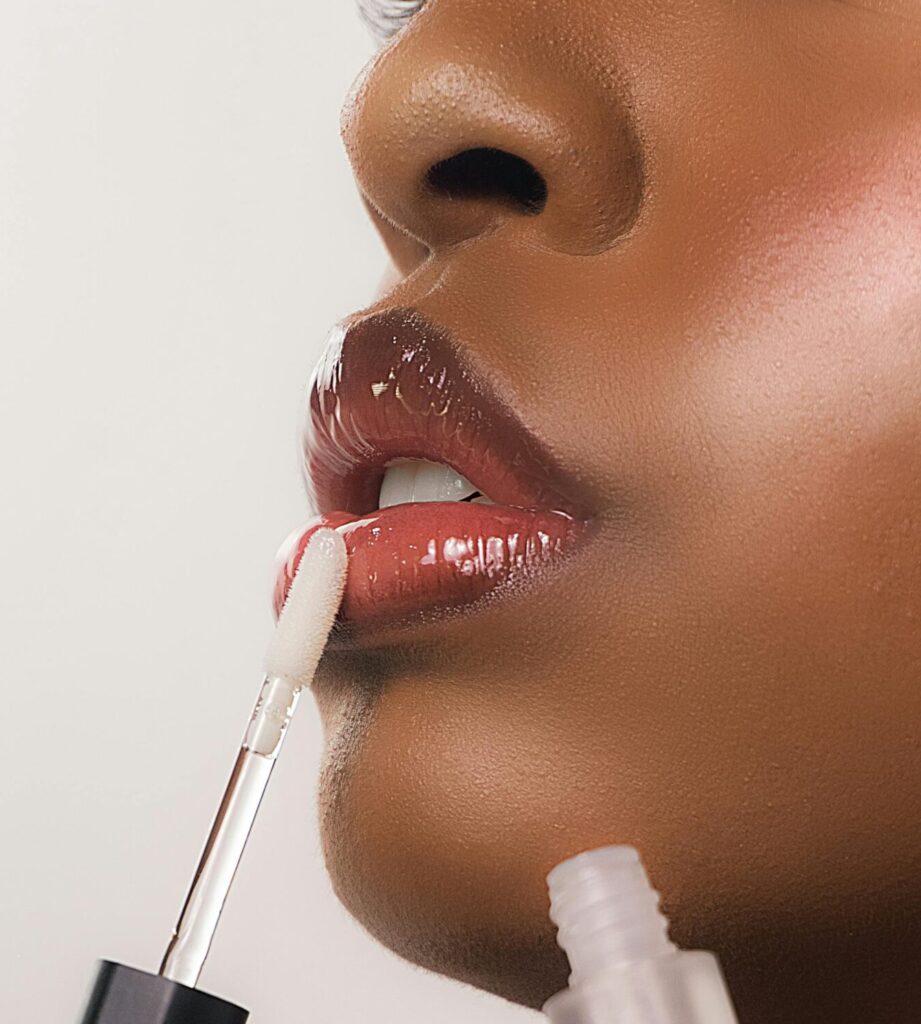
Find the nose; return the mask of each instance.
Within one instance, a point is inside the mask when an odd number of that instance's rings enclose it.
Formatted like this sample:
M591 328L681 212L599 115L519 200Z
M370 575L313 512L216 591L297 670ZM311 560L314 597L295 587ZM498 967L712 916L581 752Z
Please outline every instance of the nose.
M434 252L508 226L531 233L533 243L575 256L602 253L629 232L639 212L643 193L643 151L626 102L609 74L578 58L579 48L558 45L566 36L565 26L548 30L546 8L565 10L567 4L547 5L531 32L526 14L531 6L479 0L437 3L425 8L361 70L343 105L340 122L342 136L363 200L384 219Z

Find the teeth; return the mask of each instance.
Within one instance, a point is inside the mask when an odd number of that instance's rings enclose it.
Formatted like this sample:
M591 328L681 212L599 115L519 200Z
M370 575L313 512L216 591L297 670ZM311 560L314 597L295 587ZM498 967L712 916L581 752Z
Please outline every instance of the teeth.
M378 508L385 508L399 503L412 501L416 471L416 464L407 460L393 462L386 468L381 485L378 504Z
M423 460L399 459L387 464L382 482L379 500L379 508L386 508L398 504L410 502L459 501L479 493L475 487L465 478L446 465ZM481 495L471 500L484 504L493 504L487 497Z

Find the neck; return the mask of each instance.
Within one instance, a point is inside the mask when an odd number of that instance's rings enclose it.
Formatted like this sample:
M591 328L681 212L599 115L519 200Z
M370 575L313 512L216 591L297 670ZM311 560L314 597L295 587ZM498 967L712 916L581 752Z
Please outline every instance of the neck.
M793 913L789 932L751 936L719 954L741 1024L917 1024L921 1010L921 908L907 905L894 917L881 898L879 911L869 911L864 922L853 917L848 926L830 926L825 933L797 931Z

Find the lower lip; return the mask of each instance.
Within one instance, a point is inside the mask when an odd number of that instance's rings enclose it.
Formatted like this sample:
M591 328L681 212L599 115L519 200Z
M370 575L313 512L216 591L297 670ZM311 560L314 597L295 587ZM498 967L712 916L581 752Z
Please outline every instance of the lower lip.
M278 553L273 601L276 617L282 607L301 556L313 532L323 526L332 527L343 536L349 555L349 570L338 622L362 627L397 621L422 611L470 604L512 576L524 576L552 561L573 545L585 524L563 513L461 502L432 502L397 505L359 517L341 512L328 513L311 521L288 538Z

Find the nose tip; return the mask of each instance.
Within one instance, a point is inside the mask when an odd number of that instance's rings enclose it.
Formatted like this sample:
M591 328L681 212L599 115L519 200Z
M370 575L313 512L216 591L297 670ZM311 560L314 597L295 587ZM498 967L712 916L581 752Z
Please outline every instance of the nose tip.
M522 32L521 20L502 16L514 5L469 4L432 4L367 64L351 89L341 112L341 133L358 185L368 203L396 228L416 239L432 252L492 231L513 220L544 247L576 256L601 253L627 234L639 211L643 190L643 151L627 106L607 77L560 55L550 33Z

